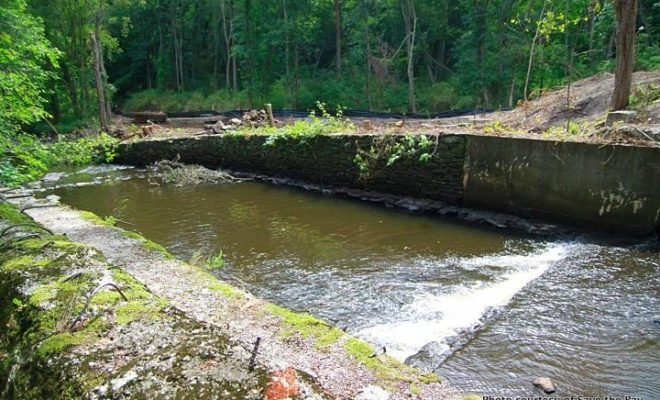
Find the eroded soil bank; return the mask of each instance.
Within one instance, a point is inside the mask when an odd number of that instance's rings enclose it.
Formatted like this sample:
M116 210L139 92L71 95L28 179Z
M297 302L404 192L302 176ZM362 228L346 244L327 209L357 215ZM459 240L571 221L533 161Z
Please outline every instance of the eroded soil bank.
M24 211L33 221L6 203L2 203L2 254L0 261L2 324L8 328L1 333L0 393L7 398L216 398L261 399L272 385L273 371L297 371L301 399L337 398L384 399L451 399L460 397L432 374L423 374L385 355L379 354L370 346L317 319L269 304L222 282L203 270L178 261L157 245L139 236L105 224L101 219L47 201L41 202L20 191L8 191L2 197ZM258 352L253 351L258 340Z

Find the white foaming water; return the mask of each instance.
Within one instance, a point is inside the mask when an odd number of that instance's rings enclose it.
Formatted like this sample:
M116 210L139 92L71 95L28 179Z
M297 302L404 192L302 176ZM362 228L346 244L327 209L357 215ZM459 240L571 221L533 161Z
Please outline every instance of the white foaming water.
M402 361L418 352L425 345L434 341L443 344L443 340L456 334L463 329L475 326L489 308L506 306L513 296L529 283L540 276L554 264L566 257L571 246L563 244L552 244L532 254L488 256L456 260L462 268L473 269L488 266L494 266L506 268L510 271L503 274L495 283L479 285L471 287L462 286L451 292L443 295L422 294L415 296L414 301L404 306L400 313L400 321L376 325L359 331L357 335L374 344L387 347L388 354Z

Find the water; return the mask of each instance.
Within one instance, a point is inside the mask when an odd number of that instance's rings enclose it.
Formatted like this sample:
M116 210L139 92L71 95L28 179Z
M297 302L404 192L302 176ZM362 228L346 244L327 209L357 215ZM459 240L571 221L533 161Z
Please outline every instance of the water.
M566 240L547 241L431 216L410 214L353 201L254 182L229 185L208 185L180 188L160 185L143 173L121 170L68 177L66 182L93 181L95 185L54 189L64 203L105 216L113 214L125 221L124 228L135 229L164 246L181 259L189 259L199 252L209 255L223 251L228 262L218 275L261 297L287 307L317 315L378 346L385 346L389 355L405 360L433 341L433 352L422 360L462 390L491 395L528 396L541 394L530 383L533 377L547 375L559 385L558 396L639 396L649 399L660 399L660 284L660 259L656 245L618 247Z

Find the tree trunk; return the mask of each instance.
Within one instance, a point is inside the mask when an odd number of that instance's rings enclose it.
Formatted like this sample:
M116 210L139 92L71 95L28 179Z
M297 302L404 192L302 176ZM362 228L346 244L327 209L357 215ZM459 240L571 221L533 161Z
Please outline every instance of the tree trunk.
M528 90L532 67L533 62L534 52L535 46L539 36L541 23L544 17L545 11L547 4L547 0L544 0L542 10L537 24L535 33L530 49L530 51L527 72L524 89L523 97L526 102L528 98Z
M232 59L233 57L231 53L232 51L232 43L233 29L232 16L230 12L227 12L227 8L226 1L222 0L220 4L222 16L223 32L224 39L225 45L226 60L225 67L225 84L228 90L232 88Z
M110 96L107 89L109 88L107 71L106 70L104 60L103 49L99 41L98 45L99 59L99 66L101 74L104 96L106 97L104 98L106 117L109 119L112 114ZM103 17L103 4L100 0L99 5L99 9L95 19L95 36L97 39L100 38L101 30L101 21Z
M407 66L408 90L408 112L413 114L416 113L415 97L414 90L414 50L417 20L414 0L403 0L404 2L402 6L403 10L403 14L407 37L406 38L406 43L408 63Z
M336 46L336 64L337 76L341 77L342 61L342 55L341 20L341 0L334 0L335 20Z
M92 42L94 71L99 107L99 117L101 130L108 133L108 117L106 111L105 91L104 91L100 60L101 55L100 52L100 46L95 33L90 31L91 40Z
M637 0L615 0L615 4L617 19L617 65L615 75L614 91L611 102L610 109L613 111L624 109L628 106L635 58L636 19L637 13Z
M369 17L369 9L368 5L367 0L363 0L362 3L364 10L365 23L364 36L365 45L366 65L367 69L366 74L366 94L368 107L368 111L372 109L371 88L371 51L370 40Z

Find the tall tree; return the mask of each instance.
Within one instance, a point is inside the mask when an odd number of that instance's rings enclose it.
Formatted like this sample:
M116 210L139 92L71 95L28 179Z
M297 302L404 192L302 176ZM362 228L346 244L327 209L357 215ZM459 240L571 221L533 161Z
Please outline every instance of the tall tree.
M341 78L342 68L342 38L341 17L342 9L341 0L334 0L335 26L336 55L336 67L337 75Z
M414 49L417 30L417 17L415 5L415 0L403 0L402 8L405 26L406 34L407 64L408 96L408 112L415 114L416 110L414 74Z
M634 66L635 54L636 23L637 11L637 0L614 0L616 12L617 26L617 54L616 58L617 62L615 77L614 90L610 106L611 110L620 110L628 107L632 80L632 75Z
M22 125L32 123L49 116L44 107L47 100L47 85L52 75L49 71L57 67L59 54L45 37L43 22L28 13L26 4L24 0L3 0L0 5L0 134L5 135L10 132L14 132Z

